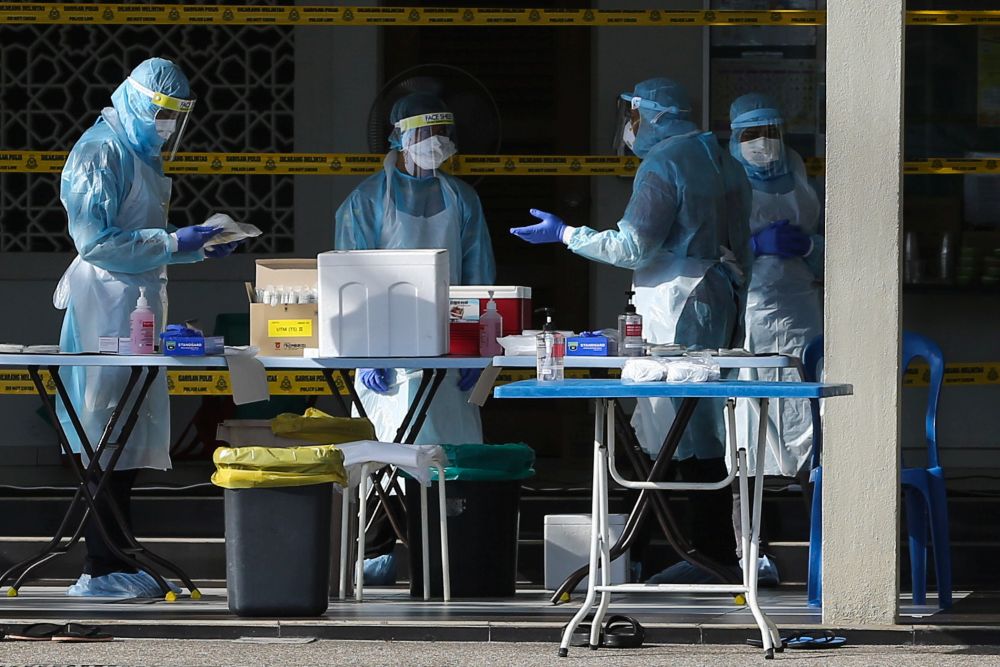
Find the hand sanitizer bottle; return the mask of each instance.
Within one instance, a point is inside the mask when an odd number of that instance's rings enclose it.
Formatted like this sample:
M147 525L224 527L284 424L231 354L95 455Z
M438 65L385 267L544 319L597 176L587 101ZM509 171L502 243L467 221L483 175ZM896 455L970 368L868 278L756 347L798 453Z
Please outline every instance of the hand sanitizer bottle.
M140 287L140 293L135 310L130 315L130 327L132 354L140 355L155 354L155 315L149 307L145 294L145 287Z
M479 354L483 357L492 357L502 354L502 348L497 339L502 336L502 317L497 310L496 303L493 299L494 291L488 291L490 299L487 304L486 311L480 318L479 325Z
M565 349L566 351L565 338L560 332L556 331L552 319L553 308L541 308L538 312L546 312L546 322L541 333L536 335L536 373L538 382L562 381L564 377Z

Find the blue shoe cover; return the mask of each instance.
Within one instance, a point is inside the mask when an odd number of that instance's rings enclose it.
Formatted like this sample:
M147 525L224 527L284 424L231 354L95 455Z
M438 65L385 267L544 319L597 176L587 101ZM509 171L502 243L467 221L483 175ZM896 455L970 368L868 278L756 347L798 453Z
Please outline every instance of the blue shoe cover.
M141 571L134 573L116 572L96 577L86 574L82 574L76 583L67 590L67 595L73 597L98 597L122 599L141 598L159 598L163 595L158 584L149 574ZM168 582L170 589L179 594L180 589Z
M396 563L394 554L392 553L365 560L364 565L364 584L367 586L371 585L375 586L394 585L396 582Z
M711 584L720 583L717 577L710 573L692 565L686 561L681 561L650 577L646 583L651 584ZM731 570L741 580L742 578L741 571L735 567Z

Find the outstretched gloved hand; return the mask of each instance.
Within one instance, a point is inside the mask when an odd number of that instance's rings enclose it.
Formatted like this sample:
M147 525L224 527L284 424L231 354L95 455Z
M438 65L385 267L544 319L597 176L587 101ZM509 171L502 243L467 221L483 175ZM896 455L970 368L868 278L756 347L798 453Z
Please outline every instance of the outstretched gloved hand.
M201 225L182 227L175 232L178 244L178 252L186 252L195 251L202 248L207 241L217 234L221 232L220 228Z
M463 392L471 390L475 385L481 374L481 369L464 369L459 369L458 389Z
M363 385L372 391L381 394L387 393L389 389L388 381L389 369L376 369L366 368L364 369L358 369L358 374Z
M561 218L553 214L535 209L530 209L531 215L543 221L531 226L519 227L510 229L510 233L532 244L558 243L563 241L563 234L567 226Z
M779 220L752 235L752 245L755 256L774 255L785 258L806 256L810 251L812 246L811 239L797 226L793 225L787 220Z

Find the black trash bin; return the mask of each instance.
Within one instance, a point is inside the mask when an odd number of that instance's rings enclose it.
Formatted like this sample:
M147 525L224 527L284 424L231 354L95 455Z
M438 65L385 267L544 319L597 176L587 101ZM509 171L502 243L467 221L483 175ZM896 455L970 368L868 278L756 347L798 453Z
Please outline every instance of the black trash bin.
M444 445L451 464L446 469L446 506L448 526L451 591L453 597L512 597L516 590L519 507L522 480L533 475L534 452L525 444L501 445ZM407 478L406 484L407 528L410 574L410 595L416 597L423 596L422 542L419 481ZM441 564L438 493L439 485L435 482L428 491L429 549L431 596L443 596Z
M331 559L330 553L333 482L346 486L347 480L343 465L343 454L332 445L288 448L245 447L217 449L213 458L217 467L212 482L224 489L228 603L230 610L238 616L302 617L322 615L327 610Z

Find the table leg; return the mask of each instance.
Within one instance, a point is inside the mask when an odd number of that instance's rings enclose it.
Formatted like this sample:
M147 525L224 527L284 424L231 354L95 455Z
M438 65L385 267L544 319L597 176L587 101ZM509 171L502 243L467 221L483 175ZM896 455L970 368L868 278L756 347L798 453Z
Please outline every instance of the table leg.
M760 629L766 658L773 658L775 644L780 647L780 636L776 627L760 608L758 598L758 568L760 525L763 490L763 475L765 447L761 446L767 435L768 398L761 398L760 402L755 465L755 486L753 496L752 518L749 529L751 535L747 536L748 526L741 527L744 550L743 576L747 589L747 602ZM740 468L741 519L747 518L748 471L745 465ZM740 463L746 464L746 451L740 450Z
M609 497L608 451L606 441L601 448L599 479L599 522L601 555L601 585L606 587L611 585L611 578L610 533L608 511ZM591 650L596 650L600 644L600 636L604 618L611 601L611 592L606 589L601 591L601 599L592 622L590 645ZM605 415L607 422L607 427L604 433L613 433L615 426L615 401L603 399L600 401L605 404Z
M351 417L352 413L339 390L337 384L335 375L341 378L344 383L348 384L349 378L345 377L339 369L333 369L325 368L321 371L340 412L347 417Z
M600 521L599 516L600 510L599 495L601 482L600 473L602 469L601 461L604 456L602 449L604 444L604 405L603 401L597 401L598 406L595 417L595 432L592 480L592 512L588 587L586 597L580 608L565 628L558 653L559 657L567 657L570 643L574 632L592 607L596 596L595 588L598 571L598 563L600 544ZM603 484L607 484L607 476L605 475Z

